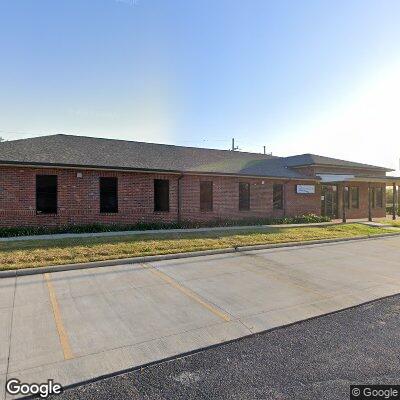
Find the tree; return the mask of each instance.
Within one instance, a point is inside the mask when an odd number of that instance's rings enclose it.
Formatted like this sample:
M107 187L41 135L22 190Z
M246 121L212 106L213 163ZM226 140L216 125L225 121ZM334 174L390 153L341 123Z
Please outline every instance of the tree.
M3 142L5 139L1 137L0 138L0 142Z

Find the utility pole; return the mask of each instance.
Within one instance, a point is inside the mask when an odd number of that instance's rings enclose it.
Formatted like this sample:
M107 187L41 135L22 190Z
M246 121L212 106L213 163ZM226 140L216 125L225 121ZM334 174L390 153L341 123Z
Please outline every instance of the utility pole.
M263 149L263 153L265 156L266 152L266 147L264 144Z
M238 150L238 147L235 147L235 140L236 139L232 138L232 146L231 151L235 151Z

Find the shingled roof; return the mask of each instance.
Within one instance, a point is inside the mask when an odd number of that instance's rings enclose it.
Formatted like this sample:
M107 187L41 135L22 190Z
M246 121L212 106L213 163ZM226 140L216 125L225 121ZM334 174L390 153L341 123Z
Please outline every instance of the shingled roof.
M294 179L311 179L292 168L301 165L308 165L302 161L310 161L307 155L283 158L263 154L189 147L110 139L97 138L59 134L19 140L0 142L0 164L11 164L74 167L169 172L197 172L202 173L285 178ZM365 164L352 163L348 162L348 166Z
M366 164L354 162L333 158L312 154L302 154L300 155L286 157L286 165L290 167L294 167L315 165L332 166L354 168L372 169L379 170L389 171L393 171L392 169Z

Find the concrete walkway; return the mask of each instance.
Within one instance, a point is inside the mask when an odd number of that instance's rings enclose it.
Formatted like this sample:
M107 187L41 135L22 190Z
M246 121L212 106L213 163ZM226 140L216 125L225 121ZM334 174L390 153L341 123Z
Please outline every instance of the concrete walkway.
M222 227L211 227L187 229L170 229L150 230L128 231L105 232L89 233L77 233L55 234L42 235L22 236L4 238L0 238L0 242L20 241L31 240L52 240L70 238L101 237L129 236L142 235L150 235L179 234L185 234L215 232L243 231L250 230L266 230L276 228L290 228L297 227L320 226L339 224L343 222L336 220L331 222L300 224L259 225L255 226L244 226Z
M116 267L71 271L0 279L0 399L5 399L4 384L6 379L17 378L24 382L45 382L49 377L64 385L68 385L227 341L254 333L334 311L400 292L400 237L280 249L260 250L241 253L154 262Z
M262 225L223 227L209 227L186 229L168 229L150 230L128 231L103 232L85 233L73 233L55 234L37 235L0 238L0 242L22 241L29 240L53 240L69 238L102 237L128 236L143 235L148 235L181 234L185 234L215 232L244 231L249 230L265 230L277 228L309 227L316 226L323 226L334 225L343 223L341 219L335 219L330 222L299 224ZM348 219L346 223L362 223L373 226L380 226L388 228L390 226L377 222L370 222L365 219ZM398 228L390 227L396 229Z

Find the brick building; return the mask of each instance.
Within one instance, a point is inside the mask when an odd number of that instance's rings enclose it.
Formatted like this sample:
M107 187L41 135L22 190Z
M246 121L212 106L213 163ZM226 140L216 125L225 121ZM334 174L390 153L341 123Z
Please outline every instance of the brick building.
M285 157L243 152L195 148L65 135L54 135L0 143L0 226L52 226L99 223L133 224L139 222L169 222L183 220L239 219L243 218L292 216L308 213L328 215L334 218L368 218L385 216L386 196L386 185L394 185L395 189L400 179L386 176L390 169L309 154ZM397 199L396 189L393 196Z

